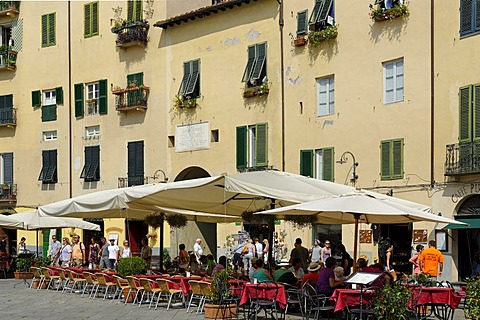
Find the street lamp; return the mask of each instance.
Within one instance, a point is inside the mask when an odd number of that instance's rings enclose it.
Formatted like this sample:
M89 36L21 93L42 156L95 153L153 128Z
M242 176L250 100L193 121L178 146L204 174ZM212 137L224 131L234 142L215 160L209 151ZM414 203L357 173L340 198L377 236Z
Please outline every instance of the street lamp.
M348 162L348 158L347 155L349 155L351 156L353 161L352 168L352 176L349 180L353 183L354 187L359 176L356 173L356 168L359 164L360 163L356 162L355 157L353 153L349 151L346 151L341 155L340 160L337 160L336 163L342 164Z

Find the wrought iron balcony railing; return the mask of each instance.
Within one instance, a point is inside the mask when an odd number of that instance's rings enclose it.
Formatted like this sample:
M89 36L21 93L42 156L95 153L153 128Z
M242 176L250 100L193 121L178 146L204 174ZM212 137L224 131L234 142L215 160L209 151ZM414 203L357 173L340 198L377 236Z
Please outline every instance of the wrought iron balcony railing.
M9 202L16 201L17 191L17 185L13 183L4 183L1 188L0 197L0 202L4 202L7 201Z
M3 126L16 126L16 109L14 108L0 108L0 127Z
M11 49L11 47L5 46L0 46L0 69L16 70L16 67L17 51Z
M124 22L120 25L116 26L111 29L112 32L117 34L117 38L116 43L118 47L124 47L124 48L136 45L144 46L148 41L148 37L147 37L149 26L148 22L144 20L138 20L140 21Z
M7 16L13 18L14 18L18 15L20 6L20 1L0 1L0 17L3 16Z
M141 185L148 184L148 177L119 177L118 180L118 188L123 188L137 185Z
M147 104L149 92L150 88L145 86L136 86L123 89L117 89L112 92L116 96L115 101L116 111L143 110L147 108Z
M480 141L476 142L462 142L455 144L450 144L446 146L445 176L449 176L480 173Z

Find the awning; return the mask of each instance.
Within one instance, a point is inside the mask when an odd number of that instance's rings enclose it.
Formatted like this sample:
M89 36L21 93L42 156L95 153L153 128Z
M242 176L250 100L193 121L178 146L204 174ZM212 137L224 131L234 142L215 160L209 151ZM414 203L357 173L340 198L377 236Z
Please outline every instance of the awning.
M459 219L461 218L455 219L455 220L466 223L469 225L450 224L446 225L443 229L475 229L480 228L480 216L479 218L473 219Z

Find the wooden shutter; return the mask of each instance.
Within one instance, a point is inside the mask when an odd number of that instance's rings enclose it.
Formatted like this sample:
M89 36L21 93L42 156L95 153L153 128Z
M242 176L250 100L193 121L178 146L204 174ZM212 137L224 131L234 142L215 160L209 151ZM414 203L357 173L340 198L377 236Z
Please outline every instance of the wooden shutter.
M108 83L106 79L99 81L99 113L102 114L107 114L108 108Z
M41 39L42 47L46 47L48 44L48 15L42 15L41 18Z
M48 45L55 45L56 43L56 14L54 13L52 13L48 15Z
M247 63L242 80L242 82L248 82L250 79L256 59L255 52L256 54L256 46L249 46L248 49L248 58Z
M3 161L3 182L5 183L12 184L13 182L13 153L4 153L3 155L2 153Z
M191 68L190 66L191 74L190 79L188 83L187 87L184 93L184 95L190 95L195 93L199 76L199 68L200 60L193 60L195 61L190 61Z
M83 117L84 113L84 87L83 83L79 83L74 85L74 89L75 109L75 117Z
M473 128L472 133L473 131L473 140L477 141L480 140L480 84L477 84L473 85L473 100L471 105L472 105Z
M391 177L391 154L390 150L391 150L392 141L382 141L380 146L381 150L381 179L390 179Z
M459 141L462 142L471 141L471 114L472 86L461 87L459 94Z
M84 166L80 175L80 178L82 178L86 180L87 181L88 174L92 161L91 162L92 154L92 147L85 147L84 152Z
M309 149L307 150L300 150L300 175L311 177L313 177L313 160L314 154L313 150Z
M59 104L62 105L63 103L63 89L62 87L58 87L55 89L56 95L56 104L59 105Z
M251 79L255 80L259 79L261 75L265 65L266 59L266 43L264 43L256 45L256 59L254 68L252 74Z
M91 4L89 3L84 5L84 37L90 37L92 32L91 25L91 21L92 15L91 17L92 11Z
M307 23L308 10L304 10L304 11L297 12L297 35L305 35L307 31L308 24Z
M134 0L128 0L127 3L127 21L129 22L133 21L134 15Z
M403 139L398 139L400 140L393 140L392 143L392 158L393 165L391 170L392 174L392 178L403 178Z
M473 30L473 10L474 0L461 0L460 3L460 35L470 34ZM477 10L480 9L480 8L477 8Z
M41 105L41 91L39 90L35 90L37 91L32 91L31 96L32 94L32 107L40 107Z
M323 174L322 179L324 180L333 182L334 180L334 149L332 148L323 148L322 151L323 165L323 169L322 167Z
M56 183L58 179L57 178L57 150L50 150L46 151L46 157L48 157L48 165L46 171L44 168L44 171L43 182L48 183ZM45 169L45 164L44 167Z
M268 126L267 122L262 124L256 124L256 162L255 166L260 167L264 167L268 165Z
M100 147L98 146L94 146L90 148L92 148L91 161L91 166L89 174L89 178L93 181L99 181L100 177Z
M128 142L128 182L129 186L136 185L144 185L144 141L137 141L135 142Z
M98 6L98 2L93 2L91 8L91 36L98 35L99 33L99 25Z
M239 169L243 169L247 167L247 126L241 126L236 128L236 168Z
M326 23L328 15L330 12L333 2L333 0L323 0L324 3L319 12L317 16L316 23L319 23L323 25L326 25Z
M316 0L312 13L310 17L309 22L310 25L314 25L316 22L321 9L324 3L324 0Z
M182 80L180 88L178 93L179 97L181 95L183 96L185 93L187 89L192 74L190 62L184 62L183 67L184 74Z
M137 21L142 20L143 16L143 13L142 0L135 0L135 20Z

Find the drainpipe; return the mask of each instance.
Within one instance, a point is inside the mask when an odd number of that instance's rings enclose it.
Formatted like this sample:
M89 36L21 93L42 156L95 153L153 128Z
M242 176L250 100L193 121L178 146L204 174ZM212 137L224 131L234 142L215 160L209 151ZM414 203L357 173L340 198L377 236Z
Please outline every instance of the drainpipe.
M434 84L435 76L434 53L435 48L434 43L435 30L434 21L434 0L431 0L430 3L431 8L430 21L430 66L431 70L430 83L431 88L430 97L430 182L432 189L435 184L434 166L435 164L435 153L434 155L435 149L435 135L434 137L435 131L435 92Z
M276 0L280 5L279 19L280 39L280 56L281 78L281 162L281 167L282 171L285 171L285 87L284 64L284 36L283 32L284 24L284 9L283 4L284 0Z
M71 1L68 1L68 12L67 16L68 32L68 40L67 38L68 46L68 89L64 91L67 93L69 98L68 101L68 108L69 138L68 136L69 148L69 198L73 197L73 174L72 170L73 160L72 154L73 150L72 141L73 132L72 115L71 108L72 110L71 95L72 79L72 75L71 58L72 60L71 51Z

